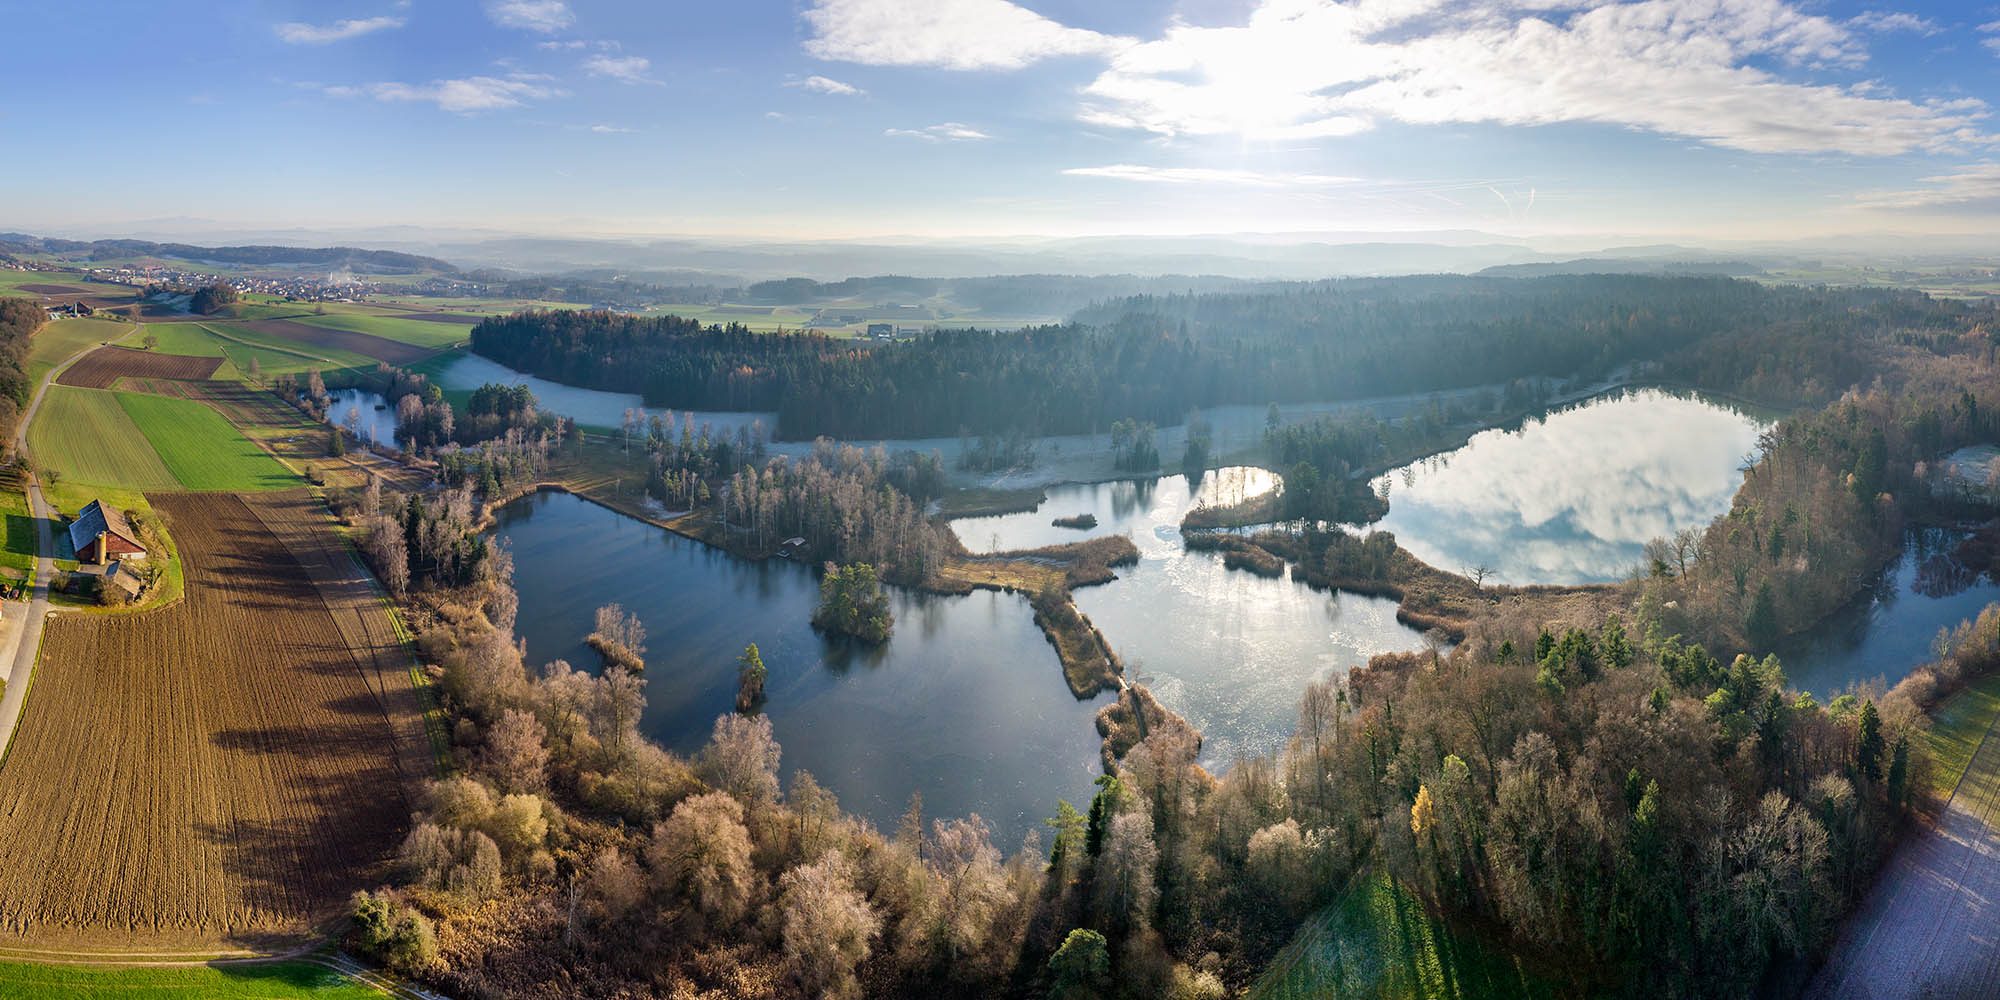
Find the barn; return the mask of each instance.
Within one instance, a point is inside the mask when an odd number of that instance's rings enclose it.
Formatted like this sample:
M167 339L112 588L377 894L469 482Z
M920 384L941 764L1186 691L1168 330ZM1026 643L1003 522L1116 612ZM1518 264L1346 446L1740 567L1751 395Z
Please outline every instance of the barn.
M68 528L72 549L79 562L101 564L117 559L143 559L147 554L136 533L122 513L103 504L102 500L93 500L80 511Z

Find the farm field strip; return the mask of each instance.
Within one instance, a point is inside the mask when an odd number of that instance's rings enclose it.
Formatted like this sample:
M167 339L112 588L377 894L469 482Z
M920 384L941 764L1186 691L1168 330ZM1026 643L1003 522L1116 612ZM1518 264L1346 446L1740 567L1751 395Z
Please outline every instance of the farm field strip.
M28 432L29 446L39 467L58 471L64 480L78 484L121 486L142 490L180 488L180 484L112 392L50 384Z
M123 377L181 380L205 380L211 377L224 361L220 355L206 356L180 355L106 345L90 352L65 369L56 384L85 388L108 389Z
M366 333L308 324L294 319L268 319L232 324L230 330L244 329L256 334L312 348L342 353L350 357L379 360L400 366L421 360L436 352L432 349Z
M363 677L381 706L391 733L398 768L407 786L414 790L420 782L437 775L422 705L412 681L413 654L406 645L372 576L355 560L324 507L309 495L295 491L247 498L245 502L299 564L318 589L325 606L363 669Z
M330 313L299 317L297 322L312 326L373 336L429 349L445 348L468 339L469 332L464 325L456 323L440 323L410 318L406 315L389 315Z
M1987 729L1935 828L1920 828L1899 846L1852 917L1805 996L1819 1000L1861 1000L1882 997L1991 997L2000 989L2000 807L2000 722Z
M187 561L187 598L173 607L126 616L65 615L49 622L36 683L0 779L0 866L0 935L49 943L185 944L303 936L338 911L347 894L377 876L407 821L408 809L388 742L395 739L362 666L305 570L244 501L230 495L152 495Z
M237 492L283 489L299 485L298 480L215 410L191 400L126 392L116 393L117 403L125 410L181 486L192 491L219 490Z
M32 337L27 369L32 384L39 384L43 376L64 359L79 352L91 344L115 341L136 329L133 325L108 320L72 319L44 324Z

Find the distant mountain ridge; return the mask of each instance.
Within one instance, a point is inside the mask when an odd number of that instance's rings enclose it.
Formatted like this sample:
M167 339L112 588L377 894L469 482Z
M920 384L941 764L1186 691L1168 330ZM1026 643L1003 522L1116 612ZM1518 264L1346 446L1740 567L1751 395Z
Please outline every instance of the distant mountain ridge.
M380 274L406 274L430 271L457 275L458 267L440 259L398 251L366 249L346 246L310 248L264 245L205 247L181 243L166 243L129 239L104 239L87 242L19 233L0 233L0 253L15 254L50 253L88 253L92 260L110 260L135 256L155 256L241 266L290 265L351 269Z
M1766 274L1765 268L1746 260L1700 260L1642 259L1627 257L1585 257L1565 261L1531 262L1491 266L1476 272L1481 276L1522 278L1572 274L1673 275L1752 277Z

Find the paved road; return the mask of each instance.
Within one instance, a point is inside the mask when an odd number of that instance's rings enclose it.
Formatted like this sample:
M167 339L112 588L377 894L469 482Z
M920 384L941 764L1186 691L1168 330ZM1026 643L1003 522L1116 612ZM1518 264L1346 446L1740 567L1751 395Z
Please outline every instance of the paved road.
M1979 745L1938 826L1912 834L1887 864L1806 995L1814 1000L1952 1000L2000 996L2000 719Z
M9 667L4 697L0 697L0 761L4 759L31 684L43 627L50 611L48 589L54 570L52 557L57 550L53 531L55 512L45 500L38 484L31 476L27 492L31 517L37 522L38 552L34 586L27 602L6 602L1 612L10 623L5 649L0 651L0 666ZM13 453L26 459L28 428L45 395L47 387L76 360L98 346L93 343L63 361L46 375L17 425ZM134 333L142 332L145 324L139 324Z

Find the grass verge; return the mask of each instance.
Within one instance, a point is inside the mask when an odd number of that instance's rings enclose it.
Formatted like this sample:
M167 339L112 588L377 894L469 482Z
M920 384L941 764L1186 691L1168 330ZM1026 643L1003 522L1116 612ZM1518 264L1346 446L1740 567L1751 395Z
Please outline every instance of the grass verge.
M1932 725L1926 734L1932 758L1931 791L1939 803L1949 800L1979 745L2000 714L2000 672L1985 677L1946 699L1932 714Z
M144 996L154 998L311 998L317 1000L378 1000L383 994L332 969L303 960L271 963L157 967L112 967L0 962L0 1000L61 997L94 998Z
M1308 921L1285 947L1248 993L1251 1000L1299 1000L1331 997L1360 1000L1555 1000L1557 989L1512 958L1487 947L1430 915L1418 900L1386 874L1374 870L1357 875L1346 893Z

